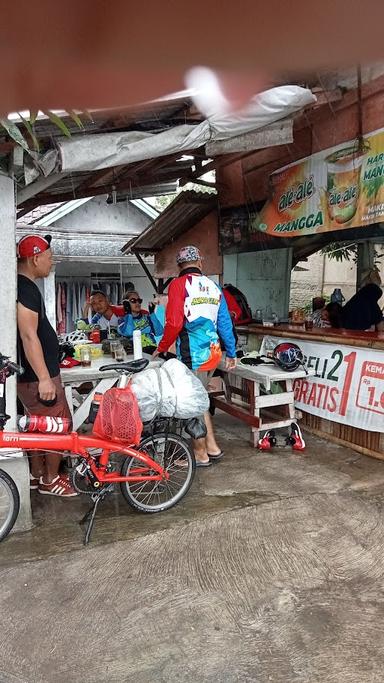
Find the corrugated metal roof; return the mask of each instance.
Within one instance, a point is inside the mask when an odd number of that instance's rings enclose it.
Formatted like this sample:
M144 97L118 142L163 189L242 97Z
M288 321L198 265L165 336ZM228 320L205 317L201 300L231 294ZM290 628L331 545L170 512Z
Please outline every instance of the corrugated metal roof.
M22 222L26 224L34 224L38 221L44 218L61 206L63 205L63 201L58 203L54 203L47 205L41 205L23 216Z
M181 192L176 198L144 232L138 237L134 238L124 245L122 251L125 253L155 253L161 250L165 245L170 243L189 229L216 208L217 204L217 195L212 193L190 191L185 192Z

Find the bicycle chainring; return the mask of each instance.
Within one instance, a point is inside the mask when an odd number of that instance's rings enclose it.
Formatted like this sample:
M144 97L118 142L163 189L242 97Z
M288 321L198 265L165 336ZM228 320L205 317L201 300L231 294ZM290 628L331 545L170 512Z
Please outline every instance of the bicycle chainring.
M96 494L100 492L105 488L106 484L102 484L97 488L94 487L92 482L86 470L84 474L81 474L77 469L77 467L74 467L69 474L70 481L72 486L78 493L90 495Z
M88 474L83 475L78 472L74 467L69 473L70 482L72 486L78 493L92 495L95 491L87 475Z

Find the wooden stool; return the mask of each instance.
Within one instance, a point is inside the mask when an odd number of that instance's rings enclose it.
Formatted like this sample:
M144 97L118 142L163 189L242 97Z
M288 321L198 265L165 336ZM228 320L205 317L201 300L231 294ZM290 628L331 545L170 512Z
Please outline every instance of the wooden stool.
M295 379L300 379L306 376L305 369L299 369L292 372L286 372L273 365L244 366L239 363L235 370L227 372L223 362L219 367L223 375L224 391L211 394L215 407L241 420L251 427L251 441L256 448L262 431L290 426L295 419L294 395L293 384ZM278 383L282 390L278 393L271 393L271 387L272 383ZM275 411L283 415L273 415L273 410L277 408Z

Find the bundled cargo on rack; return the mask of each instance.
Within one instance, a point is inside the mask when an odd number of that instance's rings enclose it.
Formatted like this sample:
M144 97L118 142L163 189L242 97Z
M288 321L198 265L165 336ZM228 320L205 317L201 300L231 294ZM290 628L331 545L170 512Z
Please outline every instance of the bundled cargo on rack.
M131 383L132 390L137 399L141 418L143 422L150 422L155 416L172 417L185 420L202 415L209 409L209 399L208 394L201 382L185 365L176 359L171 359L158 368L151 368L134 376Z

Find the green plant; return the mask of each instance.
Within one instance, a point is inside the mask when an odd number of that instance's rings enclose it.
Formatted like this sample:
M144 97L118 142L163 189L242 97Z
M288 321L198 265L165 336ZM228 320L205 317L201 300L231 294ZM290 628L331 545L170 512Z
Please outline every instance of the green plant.
M21 112L16 112L20 119L20 123L16 123L7 118L0 118L0 128L4 129L10 138L33 157L35 152L40 152L40 143L36 133L35 126L38 116L38 112L29 111L29 114L25 117ZM50 110L44 110L43 113L66 137L71 137L71 132L61 116ZM83 129L84 125L79 115L75 112L71 110L64 113L74 121L78 128ZM89 112L82 112L87 118L91 118Z
M322 249L321 253L326 255L330 259L337 260L335 261L341 262L345 260L350 261L357 261L357 244L348 242L332 242Z
M335 242L329 244L321 250L321 253L326 255L330 259L340 262L345 261L350 261L357 262L358 248L357 243L339 242ZM384 254L380 254L374 249L374 265L378 266L380 262L380 259L384 257Z

